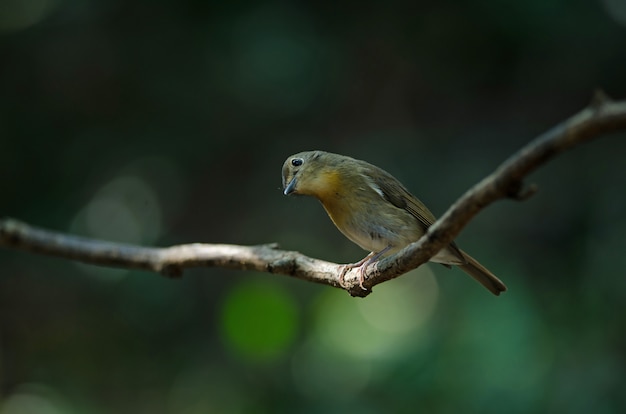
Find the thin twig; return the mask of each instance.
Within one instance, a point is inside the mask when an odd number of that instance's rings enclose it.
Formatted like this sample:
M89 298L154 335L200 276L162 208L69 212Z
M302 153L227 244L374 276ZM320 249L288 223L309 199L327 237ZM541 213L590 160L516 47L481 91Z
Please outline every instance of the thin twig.
M360 287L356 269L348 271L345 276L344 288L353 296L368 296L373 286L399 276L425 263L441 249L455 239L463 228L484 208L498 199L511 198L522 200L532 196L536 190L535 185L525 186L523 180L530 173L557 155L576 145L613 131L626 130L626 102L614 102L599 91L587 108L541 135L513 155L488 176L460 197L420 240L408 246L396 255L383 259L374 266L370 266L365 273L364 290ZM267 272L286 275L309 281L341 288L337 278L343 266L308 257L297 252L280 250L276 244L248 246L217 244L187 244L161 248L140 246L94 240L37 228L10 218L0 219L0 246L70 259L98 265L149 270L171 276L180 276L184 268L201 267L217 267Z

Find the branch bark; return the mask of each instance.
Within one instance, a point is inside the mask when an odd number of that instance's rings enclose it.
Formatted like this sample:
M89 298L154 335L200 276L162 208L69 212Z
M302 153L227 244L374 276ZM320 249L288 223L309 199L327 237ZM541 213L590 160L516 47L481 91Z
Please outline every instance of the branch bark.
M557 155L581 143L613 131L626 130L626 101L613 102L603 92L597 92L588 107L536 138L508 159L493 172L459 198L420 240L408 246L396 255L383 259L374 266L370 266L365 273L364 290L359 286L358 269L352 269L346 273L344 287L351 295L364 297L371 293L372 287L403 274L425 263L441 249L457 237L460 232L482 209L499 199L508 198L523 200L533 195L536 190L535 185L525 186L523 180L530 173ZM131 245L95 240L37 228L10 218L0 219L0 246L14 249L55 256L97 265L149 270L173 277L180 276L185 268L202 267L218 267L245 270L253 270L286 275L309 281L341 288L338 277L342 269L342 265L311 258L297 252L280 250L276 244L249 246L218 244L186 244L162 248Z

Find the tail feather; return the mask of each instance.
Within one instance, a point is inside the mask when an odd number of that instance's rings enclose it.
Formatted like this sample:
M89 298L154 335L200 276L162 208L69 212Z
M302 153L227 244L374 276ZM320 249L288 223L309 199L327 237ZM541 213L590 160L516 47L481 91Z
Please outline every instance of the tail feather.
M502 281L477 261L465 252L461 251L467 263L457 266L460 268L495 295L497 295L507 290L507 288Z

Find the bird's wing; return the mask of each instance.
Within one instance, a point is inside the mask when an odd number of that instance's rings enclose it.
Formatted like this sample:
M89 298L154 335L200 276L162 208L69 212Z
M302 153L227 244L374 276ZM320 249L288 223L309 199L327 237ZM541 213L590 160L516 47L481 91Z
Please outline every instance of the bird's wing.
M375 184L379 187L382 192L385 199L395 206L405 210L415 217L425 230L433 224L436 220L434 216L422 202L414 196L398 181L394 177L380 169L381 173L376 175L373 179Z
M396 179L384 170L380 169L381 174L376 174L376 178L374 178L374 182L381 190L385 199L395 206L407 211L416 218L425 231L436 221L435 217L430 211L418 198L414 196ZM466 260L454 241L453 240L449 246L451 252L461 260Z

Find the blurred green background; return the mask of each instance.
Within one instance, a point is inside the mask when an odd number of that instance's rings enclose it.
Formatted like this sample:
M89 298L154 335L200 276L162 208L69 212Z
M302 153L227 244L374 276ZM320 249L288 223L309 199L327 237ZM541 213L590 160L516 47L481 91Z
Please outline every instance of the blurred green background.
M527 141L586 106L596 86L617 99L626 99L626 4L625 0L433 1L364 3L51 0L0 0L0 214L52 229L110 240L161 246L187 242L278 243L284 248L338 263L356 261L366 254L340 235L314 199L282 197L279 171L286 156L302 150L323 149L369 160L396 175L438 214ZM345 292L276 275L209 269L188 270L180 281L148 273L102 268L8 250L0 250L0 414L131 413L530 413L620 413L626 411L626 260L624 241L626 230L626 133L605 137L563 155L530 177L541 191L526 203L498 202L479 215L460 236L459 244L503 279L510 290L497 299L458 270L428 265L376 288L367 299L350 298Z

